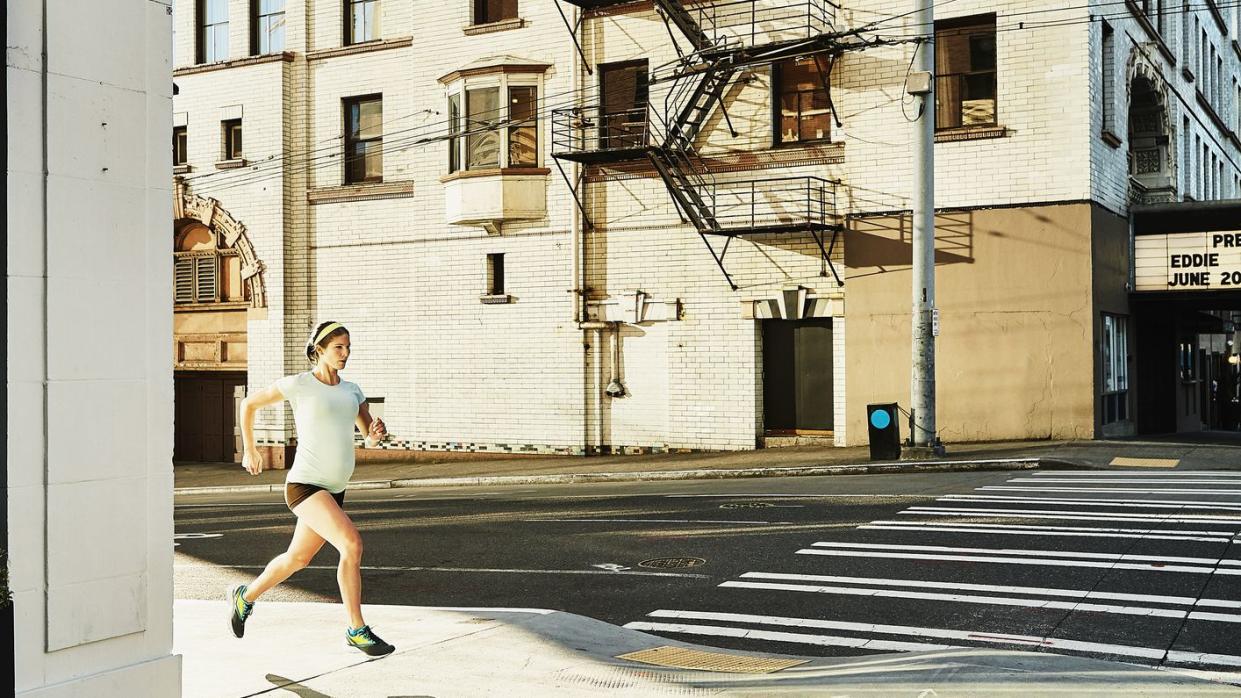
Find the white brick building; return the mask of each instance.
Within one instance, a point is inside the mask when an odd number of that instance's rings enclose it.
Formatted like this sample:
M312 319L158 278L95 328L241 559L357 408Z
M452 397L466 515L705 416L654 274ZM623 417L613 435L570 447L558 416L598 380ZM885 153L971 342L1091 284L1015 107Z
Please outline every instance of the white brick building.
M350 377L382 403L395 448L570 453L638 449L748 449L775 435L801 434L849 445L866 441L865 404L908 400L912 106L903 85L919 37L932 32L914 25L908 0L835 8L825 0L681 2L485 0L421 4L407 0L176 0L174 121L187 135L181 178L185 221L225 221L203 247L252 249L202 297L178 305L178 367L183 378L230 375L254 388L306 367L300 351L310 325L322 319L342 320L355 335ZM1056 3L959 1L937 10L937 164L940 431L945 441L1132 433L1140 394L1127 379L1137 354L1115 335L1129 327L1129 202L1226 199L1239 195L1237 9L1208 2L1202 9L1164 8L1160 0L1059 10ZM709 236L683 220L649 149L676 130L684 94L704 73L660 79L720 59L720 51L696 54L678 11L707 35L748 51L687 148L706 163L699 185L716 188ZM261 414L263 443L289 444L291 419ZM229 153L228 123L240 118L241 151ZM783 51L779 65L753 55L774 45ZM720 266L703 241L728 250ZM232 445L226 422L211 438Z

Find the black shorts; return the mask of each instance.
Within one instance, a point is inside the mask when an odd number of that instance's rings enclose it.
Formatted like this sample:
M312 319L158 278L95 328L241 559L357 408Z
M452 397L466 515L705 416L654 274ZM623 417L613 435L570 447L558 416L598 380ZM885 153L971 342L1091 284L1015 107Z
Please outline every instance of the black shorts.
M286 482L285 493L285 500L288 508L292 511L296 506L307 498L319 491L328 491L324 488L319 486L301 483L290 482ZM344 494L344 490L338 493L328 493L334 498L338 505L343 508Z

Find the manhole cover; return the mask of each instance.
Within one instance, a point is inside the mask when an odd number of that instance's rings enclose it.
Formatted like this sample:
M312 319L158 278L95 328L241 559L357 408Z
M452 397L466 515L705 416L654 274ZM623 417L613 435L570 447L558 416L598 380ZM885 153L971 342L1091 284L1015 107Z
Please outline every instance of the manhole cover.
M765 502L743 502L741 503L728 503L719 505L721 509L754 509L767 508L773 506L769 503Z
M705 564L706 560L701 558L691 557L685 557L681 558L660 558L643 561L639 563L640 567L659 569L685 568L699 566Z

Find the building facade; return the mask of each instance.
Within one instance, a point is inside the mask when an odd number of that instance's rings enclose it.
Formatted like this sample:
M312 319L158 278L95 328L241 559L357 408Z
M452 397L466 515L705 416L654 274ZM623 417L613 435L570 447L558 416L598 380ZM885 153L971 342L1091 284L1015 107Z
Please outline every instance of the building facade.
M22 698L180 696L181 657L173 654L172 372L170 368L172 267L165 237L173 194L169 177L172 98L170 14L163 3L132 0L106 3L7 2L6 334L6 536L14 627L4 646L15 673L14 694Z
M301 348L314 321L340 319L354 332L350 375L382 409L393 437L387 449L568 453L748 448L785 442L866 443L866 404L909 401L913 99L906 94L914 51L935 50L936 160L939 432L944 441L1092 437L1136 433L1142 387L1132 379L1138 361L1131 216L1135 206L1239 197L1237 9L1211 3L1185 8L1148 2L1059 9L1047 2L960 2L939 9L934 27L917 26L908 1L837 7L825 0L718 2L477 0L429 5L401 0L189 0L174 2L178 212L177 394L214 381L205 412L178 423L178 445L199 441L232 459L232 391L307 368ZM290 415L260 414L260 440L280 463L295 442Z

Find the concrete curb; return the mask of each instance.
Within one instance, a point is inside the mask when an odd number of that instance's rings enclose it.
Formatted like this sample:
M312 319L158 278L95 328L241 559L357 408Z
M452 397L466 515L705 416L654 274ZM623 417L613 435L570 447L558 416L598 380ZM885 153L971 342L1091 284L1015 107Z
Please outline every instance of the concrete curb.
M349 490L430 487L569 484L610 482L748 478L759 477L789 477L923 472L944 472L1006 470L1026 470L1042 468L1085 468L1089 466L1058 459L1032 457L1027 458L993 459L954 461L910 461L893 463L712 469L532 475L477 476L359 481L349 483ZM284 483L276 484L173 488L176 495L270 492L284 492Z

